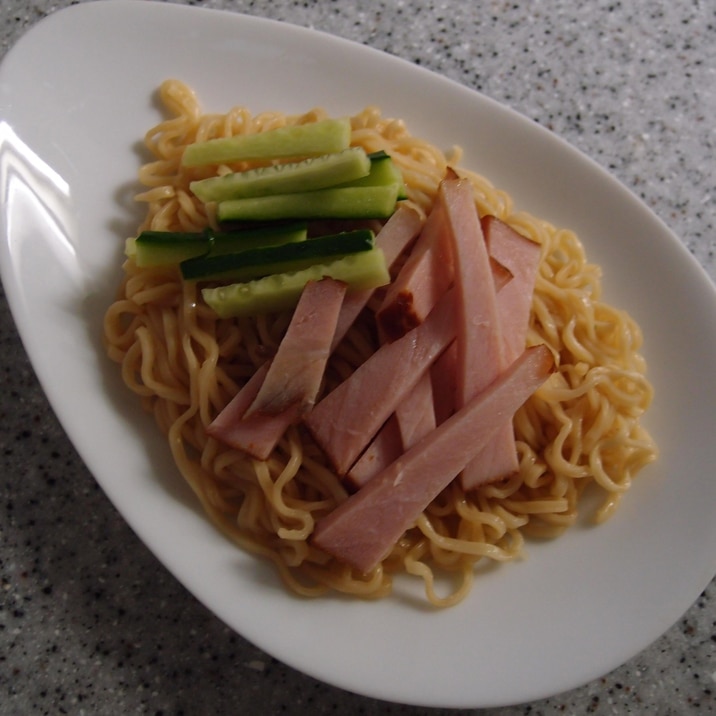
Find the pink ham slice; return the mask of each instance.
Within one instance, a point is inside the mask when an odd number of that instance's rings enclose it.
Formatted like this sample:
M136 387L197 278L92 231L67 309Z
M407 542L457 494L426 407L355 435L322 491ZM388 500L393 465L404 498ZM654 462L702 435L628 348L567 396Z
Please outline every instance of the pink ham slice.
M244 414L256 397L269 369L269 364L265 362L254 374L207 428L207 434L225 444L261 460L267 459L288 427L298 420L298 405L278 415L255 414L249 418L244 419Z
M499 291L497 299L498 309L503 336L505 355L508 360L513 360L525 347L534 290L541 251L540 245L519 233L504 222L493 216L485 216L480 220L489 253L512 274L513 280Z
M390 341L395 340L422 322L452 283L452 263L449 245L445 237L445 223L440 206L436 204L430 214L408 258L395 279L388 288L382 303L376 314L379 327L383 335Z
M532 299L541 249L538 244L520 234L494 216L483 217L481 223L488 250L497 260L509 270L514 278L497 293L497 307L502 334L504 355L507 361L513 361L525 348ZM464 471L461 477L463 488L468 489L508 476L519 469L514 442L514 431L511 421L498 432L493 442L487 445L473 463L470 470Z
M468 180L451 177L440 183L439 201L443 204L451 238L455 271L456 306L457 310L456 407L460 408L493 381L504 369L506 365L501 327L490 260L474 200L472 185ZM517 455L512 433L508 426L499 426L494 442L483 454L482 458L466 465L461 478L464 486L472 486L501 477L517 469Z
M472 185L467 179L449 178L441 182L438 197L444 208L452 246L455 269L455 301L457 320L456 392L459 407L494 380L504 367L504 354L497 305L496 293L488 253L474 201Z
M453 293L449 290L423 323L396 341L384 344L349 377L322 400L304 417L304 423L327 456L339 475L344 476L384 423L413 388L434 361L452 341L455 335L453 315Z
M297 405L300 415L312 408L320 388L331 347L338 317L347 287L346 283L330 278L317 281L309 281L304 288L291 320L257 395L243 417L247 418L255 413L277 415Z
M383 252L387 267L392 267L403 252L413 242L420 232L424 222L415 210L405 205L400 205L377 234L375 243ZM373 295L374 289L358 291L350 291L345 297L337 323L332 348L334 349L343 338Z
M316 524L312 539L314 545L361 572L368 572L385 557L404 532L412 526L427 506L474 457L496 432L546 379L553 368L552 354L545 346L536 346L528 349L486 389L478 394L456 413L424 438Z

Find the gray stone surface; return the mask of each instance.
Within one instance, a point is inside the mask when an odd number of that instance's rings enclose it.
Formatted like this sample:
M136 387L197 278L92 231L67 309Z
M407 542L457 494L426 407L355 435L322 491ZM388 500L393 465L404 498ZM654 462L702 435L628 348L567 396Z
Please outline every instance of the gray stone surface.
M74 450L47 404L16 332L4 292L0 297L0 714L269 714L380 713L437 714L449 711L404 707L357 696L318 682L282 665L225 627L178 584L136 538L104 496ZM715 281L714 251L716 72L716 6L712 0L535 0L528 2L442 0L261 2L209 0L192 4L233 10L313 27L394 53L485 93L555 131L596 160L637 193L674 231ZM716 707L716 594L712 583L683 617L650 647L613 672L576 690L540 702L481 712L493 716L576 714L659 714L714 713ZM0 49L2 54L42 17L71 3L64 0L4 0L0 5Z

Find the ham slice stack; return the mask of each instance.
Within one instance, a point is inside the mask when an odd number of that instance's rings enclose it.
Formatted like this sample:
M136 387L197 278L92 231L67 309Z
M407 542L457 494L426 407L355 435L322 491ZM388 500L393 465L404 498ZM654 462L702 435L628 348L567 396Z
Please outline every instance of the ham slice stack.
M412 210L400 208L376 237L393 265L409 246L409 252L378 304L375 319L381 346L345 380L315 403L327 359L374 293L345 293L345 286L329 279L307 286L276 356L251 379L208 429L211 436L265 460L289 424L301 421L353 494L317 523L311 540L319 548L360 571L369 571L387 555L402 533L411 527L428 504L455 478L467 490L506 477L518 468L512 424L513 414L546 379L554 368L552 354L546 346L525 347L540 247L494 217L478 217L471 183L450 172L441 183L433 209L423 225Z
M550 350L543 346L535 346L528 349L484 391L478 394L461 409L370 480L363 487L316 524L313 536L313 544L363 573L369 571L387 555L405 530L409 529L428 505L495 435L504 420L509 419L525 400L543 383L553 366Z

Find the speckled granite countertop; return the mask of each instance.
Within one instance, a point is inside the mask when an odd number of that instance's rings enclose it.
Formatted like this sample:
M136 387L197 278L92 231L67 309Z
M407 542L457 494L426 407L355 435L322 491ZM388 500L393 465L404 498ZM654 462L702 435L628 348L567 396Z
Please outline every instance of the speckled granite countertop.
M94 482L53 416L20 343L3 292L0 301L0 714L17 714L426 713L441 711L391 705L342 692L283 666L228 629L190 596L135 537ZM394 53L488 94L550 128L593 157L639 195L677 233L715 281L714 249L716 73L716 6L709 0L536 0L522 3L409 0L378 2L359 0L254 2L209 0L192 4L229 9L310 26ZM716 712L716 594L713 584L665 635L625 665L584 687L540 702L489 711L494 715L586 713L601 714L664 714ZM43 16L71 3L66 0L4 0L0 6L0 42L3 53Z

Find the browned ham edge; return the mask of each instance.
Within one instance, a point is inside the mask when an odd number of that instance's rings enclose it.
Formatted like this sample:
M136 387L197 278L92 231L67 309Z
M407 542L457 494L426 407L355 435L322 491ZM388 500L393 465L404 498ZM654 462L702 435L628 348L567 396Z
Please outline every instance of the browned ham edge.
M395 340L422 322L452 283L452 262L449 245L445 236L445 224L440 206L436 205L429 215L411 252L395 279L388 288L382 303L376 314L379 328L387 340Z
M528 349L488 387L473 398L462 408L372 479L361 489L349 497L332 512L317 522L312 538L314 545L361 572L368 572L386 556L405 531L414 525L417 518L427 506L475 456L497 431L547 378L554 365L551 353L545 346L536 346Z
M380 428L435 360L452 341L455 335L453 315L453 296L450 290L441 300L423 323L396 341L384 344L343 382L317 404L304 418L304 423L327 456L339 475L344 476Z
M304 288L291 320L256 397L244 414L244 420L255 414L277 415L297 405L299 415L311 409L319 391L330 352L337 321L347 286L345 283L328 278L317 281L309 281Z
M416 238L420 232L424 222L415 210L405 205L400 205L377 234L375 242L377 247L383 251L386 263L390 270L397 260ZM348 292L344 299L338 319L333 341L332 350L336 348L353 324L374 293L374 289Z

